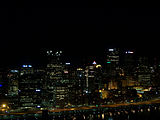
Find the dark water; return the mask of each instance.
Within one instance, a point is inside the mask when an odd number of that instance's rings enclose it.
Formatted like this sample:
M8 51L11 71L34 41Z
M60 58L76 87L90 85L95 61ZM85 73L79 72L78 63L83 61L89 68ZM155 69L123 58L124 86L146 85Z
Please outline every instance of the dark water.
M70 112L55 114L51 113L53 114L43 115L42 117L42 114L38 115L32 115L14 116L10 116L10 118L7 118L7 116L2 116L1 115L0 120L156 120L160 119L160 108L152 107L154 108L146 107L148 108L132 109L127 110L125 109L117 109L113 111L112 110L110 111L100 110L102 111L89 111L77 112L75 113L74 111L70 113Z

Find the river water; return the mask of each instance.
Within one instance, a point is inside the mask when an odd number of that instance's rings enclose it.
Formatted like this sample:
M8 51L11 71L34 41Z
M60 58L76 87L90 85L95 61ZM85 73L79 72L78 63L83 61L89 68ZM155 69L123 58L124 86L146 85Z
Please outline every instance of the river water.
M43 115L38 116L32 115L26 115L22 117L23 116L12 116L12 118L8 118L4 116L3 117L1 116L0 120L156 120L160 119L160 107L151 107L153 108L146 106L148 107L143 108L139 108L137 109L133 108L127 109L117 109L113 111L114 110L109 111L111 110L104 111L106 110L94 111L76 112L72 111L70 114L70 112L59 114L49 114L45 116L46 115L41 116Z

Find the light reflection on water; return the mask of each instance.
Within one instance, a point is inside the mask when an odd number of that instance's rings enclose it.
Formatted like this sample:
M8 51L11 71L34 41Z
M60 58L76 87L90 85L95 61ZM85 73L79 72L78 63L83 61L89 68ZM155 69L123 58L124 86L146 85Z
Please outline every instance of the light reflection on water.
M69 115L71 114L61 115L53 116L53 115L48 119L45 120L143 120L141 119L150 120L155 120L155 118L160 118L160 109L156 108L158 107L152 107L154 108L147 107L149 108L130 109L129 111L125 110L109 111L93 112L89 112L73 114ZM12 119L6 119L7 120L44 120L44 119L36 117L32 118L30 117L31 118L20 119L16 118ZM0 117L0 120L5 120L5 119L1 119Z

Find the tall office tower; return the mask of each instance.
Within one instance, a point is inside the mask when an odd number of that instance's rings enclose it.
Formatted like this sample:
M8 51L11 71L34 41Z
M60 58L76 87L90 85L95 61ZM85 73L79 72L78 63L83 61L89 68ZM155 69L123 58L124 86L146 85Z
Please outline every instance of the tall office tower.
M95 86L94 90L95 89L93 93L93 104L97 105L100 104L101 101L99 100L102 98L99 98L103 96L102 95L99 91L100 90L105 90L105 86L106 86L103 80L103 70L101 65L99 64L94 64L94 63L93 61L94 70L95 68L94 81L94 88Z
M103 70L101 65L100 64L96 64L94 65L95 73L95 85L97 90L105 88L105 84L103 80Z
M136 79L135 73L137 65L136 63L135 52L131 50L126 50L128 51L123 51L123 61L122 59L123 63L122 67L123 69L123 74L125 75L123 75L125 79L122 80L122 86L124 87L135 86L137 84Z
M105 68L106 78L108 82L108 87L109 91L111 89L117 89L118 87L117 85L119 81L116 80L118 80L117 77L118 79L118 74L117 70L119 70L119 49L114 48L112 49L108 49L105 54L106 58L105 63Z
M140 56L138 59L138 65L139 65L143 66L141 65L145 66L149 66L150 65L149 61L149 57L144 56Z
M19 81L19 70L17 69L12 69L11 71L10 69L7 75L8 83L8 93L9 105L10 109L14 109L18 108L19 104L19 99L18 98L19 96L18 95Z
M138 85L143 87L146 88L151 86L151 72L149 67L147 66L141 65L137 67L137 73L136 71L138 81Z
M33 80L35 80L34 87L35 91L33 92L35 93L34 98L36 99L35 103L36 101L36 108L45 108L47 107L46 100L47 102L46 98L46 94L47 96L46 91L46 82L45 84L46 78L46 71L44 67L40 67L38 68L34 68L34 71Z
M85 85L85 89L86 93L90 93L95 89L94 82L95 73L94 66L86 66L85 73L86 78Z
M66 105L68 103L66 102L65 101L68 96L68 88L67 83L66 85L63 79L64 67L64 65L62 63L62 51L54 51L50 50L46 52L48 53L47 54L49 61L47 65L47 70L46 68L47 73L47 77L46 82L48 97L47 95L48 99L48 103L49 107L62 107Z
M76 80L75 78L76 82L75 80L76 84L76 88L77 87L76 89L78 94L78 102L79 100L78 104L80 105L82 105L86 104L87 99L86 101L87 97L86 96L86 91L85 86L86 88L85 84L86 85L85 70L82 68L77 68L76 71Z
M116 70L119 66L119 50L115 48L113 49L108 49L108 50L105 54L106 57L105 64L106 62L105 67L105 72L110 76L115 76L116 74Z
M77 69L72 65L69 63L65 63L64 70L63 79L66 85L68 85L68 105L66 106L71 105L79 105L83 103L83 86L84 78L85 78L83 69L79 68Z
M140 56L138 59L138 66L136 72L138 81L138 85L145 87L150 86L151 86L151 72L150 68L149 57L144 56Z
M64 102L64 106L73 105L74 103L74 99L75 101L74 96L75 92L74 87L74 83L75 79L74 77L75 75L73 67L70 62L68 62L63 65L64 67L62 75L63 79L63 83L62 83L64 87L65 84L65 90L62 92L65 92L66 96L65 94ZM63 94L65 93L60 93Z
M136 60L134 51L125 51L124 56L123 68L124 68L125 75L133 75L134 73L134 71L136 67Z
M31 66L33 65L23 65L20 69L19 87L19 100L20 108L23 109L29 108L32 109L36 108L40 108L42 103L42 93L44 92L43 89L43 74L40 72L36 70Z
M86 78L85 85L85 91L88 97L88 104L94 104L98 103L99 93L100 92L98 92L101 86L102 86L101 84L102 78L101 80L102 76L102 75L100 67L97 67L97 63L95 61L91 64L93 65L87 66L86 65L85 74Z

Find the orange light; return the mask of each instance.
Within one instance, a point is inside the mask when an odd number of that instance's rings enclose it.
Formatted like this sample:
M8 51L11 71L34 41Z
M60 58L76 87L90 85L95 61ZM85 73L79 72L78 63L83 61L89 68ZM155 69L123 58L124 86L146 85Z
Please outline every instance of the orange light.
M6 104L2 104L3 109L5 106L6 108Z

